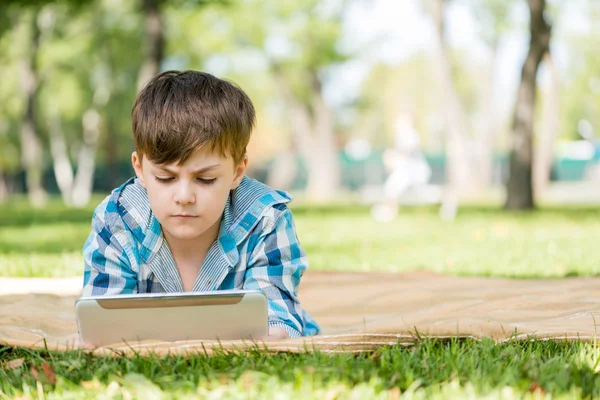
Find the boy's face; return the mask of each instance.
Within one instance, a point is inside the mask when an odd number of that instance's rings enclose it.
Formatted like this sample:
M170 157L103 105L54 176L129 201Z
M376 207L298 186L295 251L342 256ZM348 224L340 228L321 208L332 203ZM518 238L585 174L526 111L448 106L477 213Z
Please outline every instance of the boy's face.
M231 157L223 157L217 152L210 151L207 146L203 146L192 154L183 164L178 166L176 162L171 164L161 165L153 163L144 156L140 158L136 151L132 155L132 163L139 181L147 190L151 209L158 220L167 239L183 240L198 239L208 234L217 238L220 220L230 191L238 186L244 175L247 164L246 156L237 166Z

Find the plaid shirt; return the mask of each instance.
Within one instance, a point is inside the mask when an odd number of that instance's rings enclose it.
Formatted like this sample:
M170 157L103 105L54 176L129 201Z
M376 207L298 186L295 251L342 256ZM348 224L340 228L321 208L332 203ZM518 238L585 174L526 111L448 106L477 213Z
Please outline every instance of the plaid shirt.
M318 325L302 308L297 296L301 277L307 267L307 258L297 239L291 212L286 204L292 199L287 193L274 190L246 176L236 190L231 192L223 213L218 240L211 245L193 288L194 291L204 291L234 289L255 289L263 291L268 299L269 326L284 328L291 337L314 335L320 331ZM183 287L175 262L158 221L151 211L146 191L134 177L115 190L95 210L92 221L92 230L83 248L84 263L84 283L82 296L159 292L183 292Z

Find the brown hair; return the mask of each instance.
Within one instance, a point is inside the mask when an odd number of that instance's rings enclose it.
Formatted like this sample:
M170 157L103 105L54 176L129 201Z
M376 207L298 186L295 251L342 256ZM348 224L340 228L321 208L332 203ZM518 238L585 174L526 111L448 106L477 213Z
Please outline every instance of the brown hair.
M255 110L249 97L236 85L204 72L170 70L153 77L138 95L132 107L132 126L135 149L140 156L145 155L148 159L157 164L182 163L199 147L209 145L212 151L217 150L224 156L231 156L236 164L243 160L255 120Z

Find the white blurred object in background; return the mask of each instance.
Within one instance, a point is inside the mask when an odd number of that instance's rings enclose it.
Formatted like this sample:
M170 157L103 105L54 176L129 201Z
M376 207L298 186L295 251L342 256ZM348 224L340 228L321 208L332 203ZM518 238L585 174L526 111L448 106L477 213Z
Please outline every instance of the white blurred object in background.
M422 199L426 203L432 202L427 193L428 183L431 178L432 171L422 152L419 134L415 129L411 117L400 113L395 122L395 128L394 147L385 151L383 155L383 161L386 168L390 173L384 184L383 191L383 202L374 206L372 210L372 216L376 221L387 222L393 220L397 215L400 198L410 190L427 195Z

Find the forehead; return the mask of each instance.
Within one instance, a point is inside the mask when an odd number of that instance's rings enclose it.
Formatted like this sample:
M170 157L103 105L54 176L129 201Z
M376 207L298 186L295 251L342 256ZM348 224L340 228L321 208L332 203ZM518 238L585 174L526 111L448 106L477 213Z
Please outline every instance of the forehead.
M210 149L210 146L202 146L197 149L182 163L178 161L164 164L157 164L148 159L144 155L144 161L154 167L167 166L173 169L197 169L218 164L220 168L222 167L226 167L233 164L233 157L226 155L225 157L221 152L216 149Z

